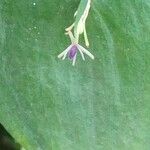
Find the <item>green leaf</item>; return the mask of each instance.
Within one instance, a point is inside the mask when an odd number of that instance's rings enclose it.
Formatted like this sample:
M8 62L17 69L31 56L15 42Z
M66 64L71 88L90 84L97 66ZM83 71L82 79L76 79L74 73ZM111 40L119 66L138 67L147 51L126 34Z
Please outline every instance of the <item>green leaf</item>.
M87 57L85 63L78 54L76 66L72 67L71 63L68 59L61 61L56 56L65 49L70 43L69 38L64 34L65 30L74 20L73 15L79 5L79 0L12 0L1 0L0 3L0 121L15 138L27 150L111 150L149 150L150 146L150 121L149 117L150 111L150 51L150 0L126 0L122 1L116 0L92 0L92 4L89 16L87 20L87 32L90 43L90 50L95 56L95 61L91 60ZM84 47L82 38L81 42Z

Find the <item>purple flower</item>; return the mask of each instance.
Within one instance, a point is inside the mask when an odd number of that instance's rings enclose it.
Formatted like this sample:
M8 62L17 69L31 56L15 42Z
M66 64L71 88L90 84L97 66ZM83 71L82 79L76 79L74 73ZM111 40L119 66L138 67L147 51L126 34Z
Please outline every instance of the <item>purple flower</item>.
M66 48L63 52L58 55L58 58L62 58L63 61L66 57L68 54L69 60L70 58L73 62L72 65L74 66L76 61L76 57L78 52L79 51L83 60L85 60L84 53L88 55L91 59L94 59L94 57L90 52L80 45L78 44L71 44L70 46Z
M72 44L63 51L63 52L58 55L58 58L62 58L63 61L66 57L68 54L69 59L72 60L72 65L74 66L76 61L76 57L78 52L79 51L83 60L85 60L84 54L88 55L91 59L94 59L94 57L90 52L80 45L78 44L78 40L75 38L74 37L71 31L67 31L69 32L67 33L69 36L71 40Z

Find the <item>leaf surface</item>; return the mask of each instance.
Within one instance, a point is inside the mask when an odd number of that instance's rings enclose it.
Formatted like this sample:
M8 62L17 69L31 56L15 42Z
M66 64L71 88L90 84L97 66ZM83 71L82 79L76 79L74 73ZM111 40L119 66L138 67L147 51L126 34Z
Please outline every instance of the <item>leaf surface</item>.
M74 20L73 15L79 5L79 0L37 0L33 1L29 0L15 0L11 1L7 0L0 0L0 101L0 121L16 139L23 145L26 150L111 150L149 150L150 146L150 125L150 121L149 117L150 111L150 93L149 95L150 87L150 23L150 0L127 0L123 1L115 0L93 0L89 16L87 20L87 32L90 43L90 51L95 57L94 61L86 57L86 62L82 61L80 54L78 54L76 66L73 68L69 60L60 61L57 57L66 47L70 45L70 40L64 33L64 29L70 25ZM80 38L81 45L85 47L83 38Z

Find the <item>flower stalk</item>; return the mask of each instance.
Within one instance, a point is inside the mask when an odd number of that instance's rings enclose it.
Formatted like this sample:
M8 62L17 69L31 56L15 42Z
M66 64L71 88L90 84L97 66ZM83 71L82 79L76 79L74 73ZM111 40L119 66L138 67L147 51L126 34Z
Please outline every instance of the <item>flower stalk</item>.
M89 43L86 31L85 23L89 12L91 1L92 0L81 0L78 10L75 13L76 20L75 21L72 25L65 29L66 30L66 34L69 35L69 36L71 40L71 45L64 50L63 52L58 55L58 58L61 58L63 61L68 55L68 58L72 61L72 65L74 66L76 61L76 58L79 50L79 52L83 60L85 60L84 54L88 55L91 59L94 59L94 56L86 49L80 45L79 44L79 36L82 34L84 34L85 45L88 47L89 47ZM72 29L74 29L74 34L73 36Z

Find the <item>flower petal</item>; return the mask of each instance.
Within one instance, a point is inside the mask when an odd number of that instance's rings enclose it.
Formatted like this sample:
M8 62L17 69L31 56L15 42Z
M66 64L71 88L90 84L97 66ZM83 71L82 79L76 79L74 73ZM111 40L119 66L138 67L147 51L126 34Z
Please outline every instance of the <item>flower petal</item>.
M73 61L72 65L75 66L76 58L77 54L76 54L73 59Z
M83 60L85 61L85 58L83 52L78 48L79 51Z
M78 48L79 49L84 53L88 55L91 59L94 59L94 55L93 55L87 50L85 48L78 44L77 46Z
M61 58L68 53L68 52L72 46L72 43L70 46L66 48L63 52L58 55L58 58Z

